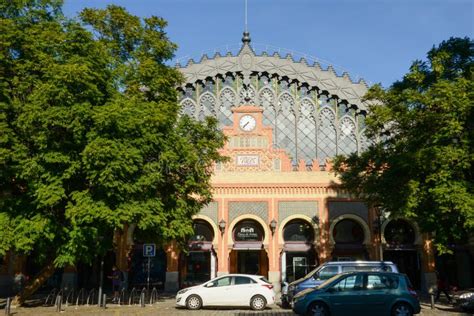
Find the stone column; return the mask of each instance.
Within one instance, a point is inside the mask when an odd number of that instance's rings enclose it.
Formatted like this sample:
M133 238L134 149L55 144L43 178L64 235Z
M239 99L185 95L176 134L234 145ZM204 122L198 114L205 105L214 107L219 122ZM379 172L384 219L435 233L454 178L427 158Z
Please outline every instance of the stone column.
M210 278L212 279L216 277L217 273L216 259L216 255L214 251L210 251L210 261L211 269Z
M218 263L217 272L217 276L228 274L230 270L229 263L229 256L231 249L228 249L228 240L227 242L228 234L233 233L229 231L229 227L230 223L229 221L228 214L226 211L228 208L228 201L222 201L222 203L219 203L219 211L220 215L218 219L218 225L221 220L224 220L226 222L226 226L223 231L220 231L218 237L218 246L217 253Z
M281 268L282 282L286 282L286 278L287 274L286 269L286 253L287 252L283 251L281 253L281 261L280 259L281 264Z
M327 199L322 199L318 202L321 206L319 212L319 245L318 249L319 257L319 264L326 262L331 260L331 255L334 247L330 240L330 225L329 218L328 203Z
M177 245L175 241L172 241L165 249L167 257L167 266L165 286L165 291L172 292L176 292L179 288L179 251Z
M268 210L268 221L267 226L268 228L272 220L275 220L277 224L274 231L270 231L268 250L267 252L269 264L268 275L269 282L273 284L275 292L278 293L281 291L281 282L280 257L279 238L278 231L280 230L280 226L278 214L277 203L275 203L275 200L268 200L269 209Z
M435 290L436 286L437 280L435 272L435 257L432 242L428 234L423 234L422 237L423 241L422 246L422 254L421 258L422 264L422 273L421 288L423 292L428 293Z

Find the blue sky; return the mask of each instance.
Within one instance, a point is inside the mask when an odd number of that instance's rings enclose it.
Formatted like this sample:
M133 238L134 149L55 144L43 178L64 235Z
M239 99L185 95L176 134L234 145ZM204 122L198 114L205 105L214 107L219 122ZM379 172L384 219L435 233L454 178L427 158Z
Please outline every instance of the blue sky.
M363 78L369 83L381 83L386 86L401 78L407 71L412 61L416 59L424 59L428 50L434 45L452 36L474 38L474 1L470 0L248 0L248 27L256 50L280 51L284 54L289 50L297 57L304 56L313 57L322 62L322 66L333 65L339 73L346 70L353 79ZM169 23L167 30L170 39L179 45L175 58L182 61L192 57L196 60L205 52L212 55L216 49L222 52L239 47L244 27L244 0L65 0L64 11L68 16L74 16L84 7L102 8L109 4L116 4L124 7L133 14L143 17L155 15L165 18Z

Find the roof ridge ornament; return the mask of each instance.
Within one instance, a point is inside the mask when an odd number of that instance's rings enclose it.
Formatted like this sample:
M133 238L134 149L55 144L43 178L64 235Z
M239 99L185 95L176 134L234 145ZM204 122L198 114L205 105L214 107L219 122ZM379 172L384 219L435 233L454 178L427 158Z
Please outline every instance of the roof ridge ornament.
M244 31L243 34L242 41L244 45L249 45L251 41L250 34L248 31Z

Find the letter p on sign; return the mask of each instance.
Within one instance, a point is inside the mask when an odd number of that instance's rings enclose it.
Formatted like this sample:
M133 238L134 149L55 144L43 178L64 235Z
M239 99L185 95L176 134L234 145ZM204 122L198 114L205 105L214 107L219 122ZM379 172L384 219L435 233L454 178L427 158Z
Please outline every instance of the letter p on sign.
M143 244L143 256L146 257L154 257L156 253L156 245L154 244Z

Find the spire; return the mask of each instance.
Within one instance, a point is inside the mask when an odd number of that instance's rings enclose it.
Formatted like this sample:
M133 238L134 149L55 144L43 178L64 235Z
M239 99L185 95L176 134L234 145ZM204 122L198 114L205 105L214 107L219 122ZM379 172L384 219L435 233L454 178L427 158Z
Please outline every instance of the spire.
M245 0L245 18L244 31L242 41L243 43L248 45L250 42L251 41L249 32L248 31L248 9L247 0Z

